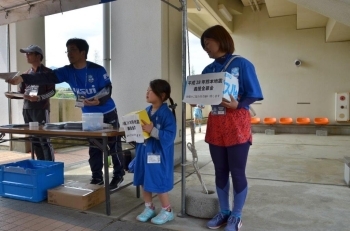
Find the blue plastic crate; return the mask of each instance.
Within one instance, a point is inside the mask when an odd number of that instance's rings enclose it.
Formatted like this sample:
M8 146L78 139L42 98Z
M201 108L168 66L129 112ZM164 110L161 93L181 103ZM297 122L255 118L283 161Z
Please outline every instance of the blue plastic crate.
M34 202L39 202L47 198L47 190L58 186L64 183L64 163L58 162L35 160L25 160L21 161L0 165L0 196L29 201Z

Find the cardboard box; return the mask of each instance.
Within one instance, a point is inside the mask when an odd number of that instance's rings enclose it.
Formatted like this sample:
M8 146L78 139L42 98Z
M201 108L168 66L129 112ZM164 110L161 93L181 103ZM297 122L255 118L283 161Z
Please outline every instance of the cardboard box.
M211 73L199 75L193 75L187 77L186 86L183 102L191 104L216 105L221 103L223 98L228 99L226 100L231 101L229 94L232 95L236 100L238 96L239 87L238 78L227 72L220 72L218 73Z
M52 189L48 190L48 203L67 207L74 208L80 210L87 210L92 207L97 205L105 201L105 189L103 185L92 185L94 184L76 182L72 181L65 184Z

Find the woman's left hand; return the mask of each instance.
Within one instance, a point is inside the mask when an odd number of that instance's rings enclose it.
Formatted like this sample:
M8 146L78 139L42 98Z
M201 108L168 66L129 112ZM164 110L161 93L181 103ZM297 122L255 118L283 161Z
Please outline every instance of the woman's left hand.
M227 108L236 109L238 105L238 101L231 95L230 96L231 102L230 102L226 99L223 98L223 99L220 105L221 105Z
M154 127L152 122L149 124L147 124L143 119L142 122L143 125L141 125L142 127L142 129L145 133L146 132L150 134L153 128Z

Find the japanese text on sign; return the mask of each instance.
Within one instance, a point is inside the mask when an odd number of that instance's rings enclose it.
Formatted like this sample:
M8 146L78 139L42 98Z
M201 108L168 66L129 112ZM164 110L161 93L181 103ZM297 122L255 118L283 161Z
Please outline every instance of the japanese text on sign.
M129 115L123 116L123 120L122 125L124 129L125 133L126 141L129 142L133 142L142 143L144 142L144 138L142 128L139 120L139 116L136 114L133 114Z
M187 80L185 93L183 101L187 103L194 104L215 105L220 104L223 97L230 101L230 94L237 99L238 93L238 79L230 74L223 72L219 73L212 73L200 75L188 76Z

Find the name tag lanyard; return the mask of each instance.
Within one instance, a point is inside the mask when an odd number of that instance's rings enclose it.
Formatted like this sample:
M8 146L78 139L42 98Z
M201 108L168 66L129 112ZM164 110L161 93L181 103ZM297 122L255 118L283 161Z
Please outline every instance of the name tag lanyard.
M80 108L84 107L84 101L86 97L86 92L82 93L79 93L79 87L77 79L77 75L75 71L74 70L74 74L76 86L77 90L78 90L77 95L75 106L76 107L80 107ZM85 68L86 69L85 84L85 90L87 86L87 64Z
M226 115L226 108L222 106L218 105L212 105L212 115ZM226 70L230 64L231 64L234 59L240 57L240 56L236 55L238 56L232 56L226 64L221 71L222 72L226 72ZM215 72L216 68L214 66L213 71L214 72Z
M37 96L39 91L39 85L30 85L28 86L29 88L29 95L32 96ZM30 74L35 73L41 73L41 64L37 69L37 71L35 72L33 68L32 67L30 72L29 72Z
M222 69L220 72L225 72L228 67L234 59L240 57L239 55L235 55L237 56L232 56L230 60L229 58L229 60L226 64ZM216 72L216 68L214 66L213 71L214 74Z

